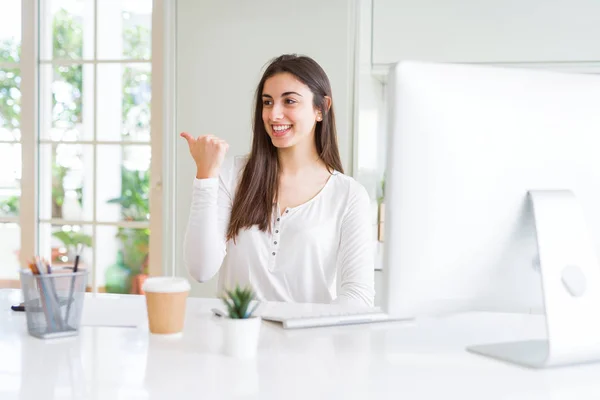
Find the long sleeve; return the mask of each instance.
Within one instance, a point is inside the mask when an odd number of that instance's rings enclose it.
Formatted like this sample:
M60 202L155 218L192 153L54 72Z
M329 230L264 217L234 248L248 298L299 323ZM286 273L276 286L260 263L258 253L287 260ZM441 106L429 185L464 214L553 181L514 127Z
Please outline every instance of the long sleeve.
M374 286L374 262L372 229L369 217L370 213L370 200L365 188L358 184L350 195L348 207L342 223L340 243L338 258L338 296L333 303L373 306L375 293Z
M194 180L191 206L188 224L184 240L184 262L191 276L201 282L211 279L219 270L226 254L226 232L229 222L232 204L232 197L230 191L229 179L227 172L224 177L222 173L219 178L199 179Z

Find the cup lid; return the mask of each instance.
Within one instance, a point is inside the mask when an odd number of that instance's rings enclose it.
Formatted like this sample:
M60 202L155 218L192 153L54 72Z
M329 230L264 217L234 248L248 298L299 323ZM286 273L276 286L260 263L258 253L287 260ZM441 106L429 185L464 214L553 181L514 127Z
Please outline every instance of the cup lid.
M148 277L142 286L142 290L145 292L162 293L170 293L185 292L190 290L191 286L186 278L178 277Z

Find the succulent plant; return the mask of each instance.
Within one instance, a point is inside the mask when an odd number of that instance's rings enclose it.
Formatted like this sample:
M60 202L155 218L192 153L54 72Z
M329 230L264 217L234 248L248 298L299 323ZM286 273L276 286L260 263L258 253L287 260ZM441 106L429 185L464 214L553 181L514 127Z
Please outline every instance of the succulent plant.
M225 294L221 298L226 305L229 318L234 319L244 319L252 317L253 312L254 312L259 304L257 301L250 310L251 301L255 300L255 294L251 287L241 288L237 284L234 290L225 290Z

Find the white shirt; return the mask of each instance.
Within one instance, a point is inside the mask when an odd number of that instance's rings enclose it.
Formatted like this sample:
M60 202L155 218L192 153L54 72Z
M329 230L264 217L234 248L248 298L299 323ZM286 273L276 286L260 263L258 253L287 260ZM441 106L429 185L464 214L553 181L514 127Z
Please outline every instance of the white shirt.
M365 188L350 177L335 171L320 192L304 204L287 209L281 216L277 207L271 226L271 232L262 232L256 227L240 230L234 242L225 239L237 184L246 161L246 157L226 158L218 178L194 179L192 202L188 225L184 241L184 260L191 275L200 282L208 280L219 272L219 290L251 284L259 300L293 302L327 303L331 302L372 306L374 299L374 261L369 214L370 200Z

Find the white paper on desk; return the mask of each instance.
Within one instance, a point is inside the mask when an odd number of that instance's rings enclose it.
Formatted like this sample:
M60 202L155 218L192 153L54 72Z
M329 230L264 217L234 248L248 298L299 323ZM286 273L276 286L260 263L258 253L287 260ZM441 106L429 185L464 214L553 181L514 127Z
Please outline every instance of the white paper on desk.
M81 326L108 327L127 327L134 328L147 323L147 314L145 300L144 296L114 295L102 295L100 296L86 296L81 320Z

